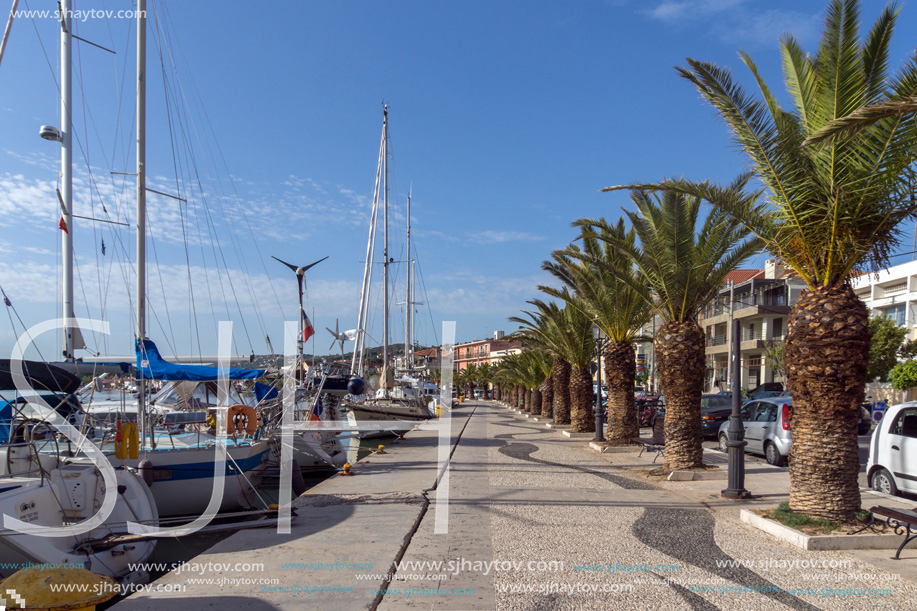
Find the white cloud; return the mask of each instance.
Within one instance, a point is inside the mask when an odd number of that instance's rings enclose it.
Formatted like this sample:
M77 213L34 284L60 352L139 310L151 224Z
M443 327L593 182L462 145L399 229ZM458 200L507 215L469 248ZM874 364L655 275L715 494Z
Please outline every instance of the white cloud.
M725 43L740 44L745 47L756 45L775 45L783 33L790 32L800 41L812 40L818 35L822 18L821 9L811 14L798 10L774 9L762 9L743 0L664 0L659 4L645 13L652 18L675 26L702 21L709 21L711 33Z
M544 237L524 232L511 231L507 231L485 230L487 231L473 233L468 236L470 240L481 244L496 243L502 243L514 241L541 241L545 239Z
M659 20L670 22L715 14L732 9L742 4L745 0L664 0L658 6L647 12L652 17Z

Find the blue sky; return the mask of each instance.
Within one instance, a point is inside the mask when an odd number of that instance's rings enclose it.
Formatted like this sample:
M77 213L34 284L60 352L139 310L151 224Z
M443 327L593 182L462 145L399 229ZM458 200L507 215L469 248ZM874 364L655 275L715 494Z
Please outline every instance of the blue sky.
M392 257L403 251L404 198L413 185L413 233L428 303L416 316L420 342L435 342L442 320L456 320L459 341L512 330L508 321L549 279L540 269L541 262L576 236L569 223L582 216L618 218L627 193L600 194L600 187L677 175L726 182L746 166L722 123L672 67L691 57L730 67L743 84L752 84L736 53L748 50L773 89L781 91L778 39L789 30L811 51L816 50L825 2L727 0L534 2L462 2L179 2L150 4L149 56L147 172L153 189L186 195L188 206L151 194L149 215L155 251L150 247L151 336L166 354L215 353L215 319L235 320L235 352L266 352L265 333L280 350L283 319L296 320L295 278L269 255L300 264L331 256L308 274L308 310L318 330L316 352L326 353L331 340L324 326L355 327L384 99L390 106L392 169ZM16 20L0 73L0 283L29 327L57 315L60 235L57 225L58 146L37 138L39 124L60 124L57 88L58 29L52 18ZM110 171L133 172L134 25L127 20L89 18L74 25L77 35L117 51L115 56L78 42L74 53L75 183L75 213L133 219L133 185ZM86 338L93 349L123 355L131 349L132 232L82 221L74 229L78 264L76 315L109 320L112 336ZM892 69L914 51L917 10L905 2L893 44ZM75 1L75 9L129 10L129 2ZM0 324L0 353L9 353L15 328L6 320ZM57 338L49 334L38 341L45 359L58 354ZM871 25L884 3L864 1L862 22ZM55 8L53 3L28 0L19 9ZM402 338L402 324L393 322L393 339ZM377 313L372 337L381 337Z

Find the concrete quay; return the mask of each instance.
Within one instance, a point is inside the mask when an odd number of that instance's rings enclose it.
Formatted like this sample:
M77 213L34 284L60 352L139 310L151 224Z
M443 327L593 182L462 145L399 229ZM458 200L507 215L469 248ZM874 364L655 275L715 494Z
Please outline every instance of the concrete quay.
M568 438L493 401L470 401L454 407L448 476L437 483L438 432L413 430L399 443L386 442L386 455L371 455L354 466L355 477L332 477L293 502L298 515L288 536L269 530L238 532L188 563L201 571L174 571L113 607L118 610L147 609L357 609L528 610L551 609L738 609L917 609L917 547L905 548L900 561L887 560L893 551L805 551L741 522L739 510L774 506L788 495L788 471L760 463L748 463L746 485L756 496L740 503L719 497L724 481L671 481L651 476L653 454L590 450L589 439ZM892 503L864 493L864 505ZM436 495L448 490L448 501L437 510ZM710 463L722 464L723 455L709 451ZM236 563L263 564L263 570L244 569Z

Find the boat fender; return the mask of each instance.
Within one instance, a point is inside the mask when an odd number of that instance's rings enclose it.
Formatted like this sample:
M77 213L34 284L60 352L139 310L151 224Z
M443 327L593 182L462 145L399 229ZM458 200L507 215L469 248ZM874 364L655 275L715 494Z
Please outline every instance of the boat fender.
M298 496L302 495L307 489L301 470L300 466L294 458L292 461L292 491Z
M359 377L351 377L347 384L347 388L348 392L352 395L357 396L364 394L367 390L367 385L366 381Z
M228 407L227 428L227 434L233 435L243 430L248 434L255 434L258 424L256 411L251 406L239 404Z
M147 459L143 459L138 464L138 471L141 477L148 487L152 486L153 480L153 463Z

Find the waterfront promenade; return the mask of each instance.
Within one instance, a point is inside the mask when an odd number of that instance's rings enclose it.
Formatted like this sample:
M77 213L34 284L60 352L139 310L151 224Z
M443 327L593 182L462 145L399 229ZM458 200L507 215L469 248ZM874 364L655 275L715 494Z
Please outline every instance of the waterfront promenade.
M757 498L740 503L719 498L725 481L670 482L646 475L654 467L651 454L601 454L589 448L587 438L568 438L493 401L471 401L456 406L452 420L452 451L449 480L448 534L436 534L437 433L417 430L398 443L387 443L385 455L373 455L355 465L353 478L332 477L295 501L298 516L289 536L267 530L239 532L192 561L186 570L172 572L114 607L119 610L224 608L229 609L441 609L445 610L632 609L663 610L712 609L917 609L917 548L906 548L900 561L889 560L894 551L817 552L800 550L739 521L739 507L774 506L788 495L788 472L757 461L748 465L747 486ZM864 504L890 504L864 491ZM710 453L711 463L722 459L722 454Z

